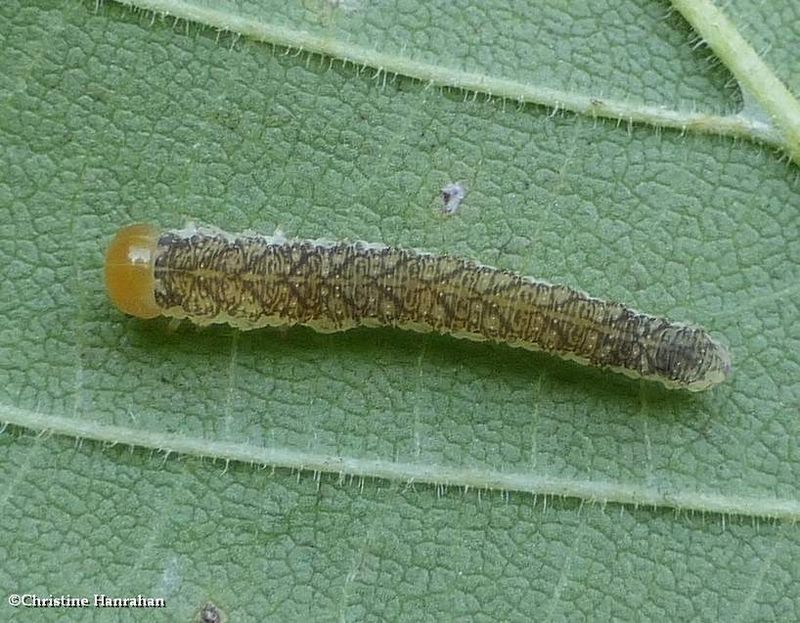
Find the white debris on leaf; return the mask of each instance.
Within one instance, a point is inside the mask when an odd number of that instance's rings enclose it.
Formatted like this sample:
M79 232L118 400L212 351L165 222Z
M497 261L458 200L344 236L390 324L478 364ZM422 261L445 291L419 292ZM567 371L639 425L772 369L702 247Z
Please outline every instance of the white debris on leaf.
M441 195L443 203L442 210L443 214L452 215L459 209L461 203L465 196L466 190L460 183L451 183L444 186L441 190Z

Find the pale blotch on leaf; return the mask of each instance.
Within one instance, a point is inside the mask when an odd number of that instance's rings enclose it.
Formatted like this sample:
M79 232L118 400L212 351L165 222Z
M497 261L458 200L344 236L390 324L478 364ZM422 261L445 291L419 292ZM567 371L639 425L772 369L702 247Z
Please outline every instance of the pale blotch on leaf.
M201 609L197 618L198 623L224 623L225 619L220 609L213 603L209 601Z

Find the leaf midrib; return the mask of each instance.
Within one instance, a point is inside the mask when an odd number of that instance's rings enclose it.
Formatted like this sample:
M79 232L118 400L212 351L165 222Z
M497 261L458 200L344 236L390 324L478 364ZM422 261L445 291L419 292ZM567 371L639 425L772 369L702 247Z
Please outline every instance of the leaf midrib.
M742 138L762 142L785 150L792 154L800 149L782 134L775 125L745 111L728 115L717 115L700 112L674 110L661 106L648 106L640 103L598 98L596 94L586 94L550 88L540 85L422 62L401 55L385 53L327 36L321 36L251 17L244 17L227 11L198 6L188 0L117 0L124 5L171 16L274 45L340 60L343 65L374 69L376 80L382 74L407 76L430 86L449 87L508 101L536 104L598 118L608 118L616 121ZM763 62L760 68L763 83L781 83ZM762 96L761 91L755 91L756 98Z
M669 490L662 485L657 488L646 484L555 477L519 472L504 472L480 468L467 468L428 463L398 462L348 456L337 456L295 449L257 446L246 443L226 442L106 424L79 418L69 418L27 410L9 405L0 405L0 421L36 431L111 444L122 444L159 451L168 455L172 453L229 461L266 465L288 469L384 479L408 483L425 483L440 486L453 486L465 489L496 490L576 498L599 503L613 503L714 513L733 516L771 518L793 522L800 521L800 501L789 498L761 496L740 496L708 491Z

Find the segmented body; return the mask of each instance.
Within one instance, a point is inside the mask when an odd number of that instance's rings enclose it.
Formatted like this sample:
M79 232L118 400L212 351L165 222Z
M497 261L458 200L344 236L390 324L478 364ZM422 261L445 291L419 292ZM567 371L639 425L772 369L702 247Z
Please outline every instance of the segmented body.
M730 358L725 348L711 338L704 329L637 312L618 303L602 300L562 285L556 285L461 258L360 242L351 243L285 239L251 235L233 235L211 229L189 229L147 234L153 251L149 261L153 306L156 313L204 324L225 322L242 329L287 325L306 325L327 333L362 326L388 326L424 332L431 331L474 340L491 340L518 347L544 351L583 363L608 368L631 376L660 381L668 387L702 391L722 381L730 371Z

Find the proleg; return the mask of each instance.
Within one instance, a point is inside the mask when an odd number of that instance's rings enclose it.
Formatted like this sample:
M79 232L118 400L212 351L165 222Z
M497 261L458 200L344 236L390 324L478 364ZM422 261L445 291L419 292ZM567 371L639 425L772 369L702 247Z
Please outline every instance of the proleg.
M717 385L730 376L731 362L727 349L711 337L705 329L641 313L620 304L596 298L574 289L483 265L467 259L369 243L292 240L249 233L236 235L207 227L162 231L151 225L132 225L119 231L106 254L106 284L111 300L121 311L140 318L167 317L186 318L199 325L226 323L244 330L269 326L304 325L323 332L343 331L358 326L386 326L422 332L431 331L473 340L491 340L512 346L547 352L587 365L597 366L633 377L661 382L668 388L701 391Z

